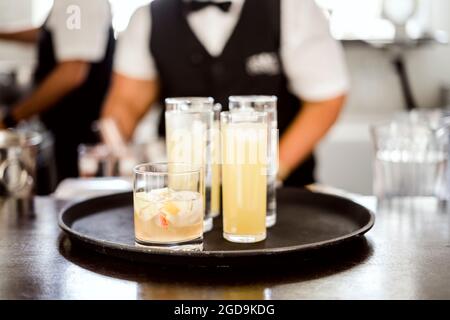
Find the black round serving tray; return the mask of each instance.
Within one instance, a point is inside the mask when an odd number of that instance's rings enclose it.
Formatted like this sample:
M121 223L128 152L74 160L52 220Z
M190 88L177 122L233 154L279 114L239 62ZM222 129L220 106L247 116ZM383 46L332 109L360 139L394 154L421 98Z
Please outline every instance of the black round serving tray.
M285 261L290 254L306 253L336 245L358 237L370 230L374 223L374 214L364 207L348 199L332 195L317 193L302 189L283 188L277 191L277 225L268 229L267 240L252 244L238 244L229 242L223 239L221 217L214 219L214 229L204 235L204 251L163 251L135 246L134 235L132 193L123 193L99 197L68 205L61 213L59 221L60 226L71 239L101 253L131 260L166 265L193 266L230 266L236 264L252 264L268 261L275 263Z

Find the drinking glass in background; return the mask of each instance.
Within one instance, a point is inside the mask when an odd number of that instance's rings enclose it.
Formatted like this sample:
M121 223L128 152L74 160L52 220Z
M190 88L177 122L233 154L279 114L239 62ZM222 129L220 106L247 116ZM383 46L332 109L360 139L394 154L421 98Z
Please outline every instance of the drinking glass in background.
M214 106L213 114L214 112L212 129L211 138L212 172L211 197L211 210L210 215L214 218L220 215L221 209L221 155L220 132L220 115L222 108L221 104L217 103Z
M135 240L137 244L159 249L182 250L202 250L203 244L203 227L204 211L203 188L204 184L202 168L191 164L181 163L167 163L153 164L137 165L134 170L134 216Z
M141 163L152 161L152 159L148 157L147 153L148 145L146 144L131 144L125 146L121 154L115 155L113 160L114 162L114 166L113 175L121 177L133 177L133 170L135 166Z
M404 123L426 125L435 131L440 130L445 130L447 133L447 138L443 138L443 143L447 143L447 155L445 181L439 186L438 197L441 200L449 200L450 194L449 195L450 187L450 175L448 163L449 155L448 143L450 143L450 109L442 108L436 109L427 109L415 110L407 112L401 112L396 115L395 120Z
M114 163L111 154L106 145L91 145L81 144L78 149L78 160L79 176L84 178L105 177L113 176L113 171Z
M447 127L440 117L436 117L430 113L409 113L397 116L395 120L373 126L371 131L375 148L374 179L374 193L381 200L391 200L397 198L432 197L442 200L447 197L447 172L449 132Z
M266 112L257 112L252 110L245 112L221 112L222 172L223 212L223 236L227 241L242 243L251 243L261 241L266 238L267 173L268 163L268 116Z
M205 184L202 188L204 197L206 214L205 215L204 228L205 232L210 231L213 226L213 221L211 209L212 170L211 143L212 138L211 134L214 114L213 110L214 106L214 99L207 97L184 97L180 98L170 98L166 99L165 123L166 127L166 148L168 162L179 162L188 163L199 166L203 168L204 180Z
M231 96L229 99L229 110L233 112L245 111L253 110L261 112L267 112L269 126L268 155L268 160L267 189L267 205L266 226L271 227L275 225L276 221L276 180L278 169L278 133L277 110L277 96L257 96Z
M155 140L148 143L128 144L121 148L120 154L114 153L106 144L88 145L80 145L78 149L78 159L79 175L84 178L105 177L114 177L133 178L133 168L140 163L160 161L165 161L165 148L161 148L161 141Z

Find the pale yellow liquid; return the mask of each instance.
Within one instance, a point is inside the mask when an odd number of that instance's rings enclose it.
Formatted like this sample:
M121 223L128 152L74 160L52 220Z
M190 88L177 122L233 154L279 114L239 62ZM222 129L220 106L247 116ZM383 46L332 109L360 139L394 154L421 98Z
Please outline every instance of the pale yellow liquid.
M177 243L192 240L201 237L203 230L203 211L201 195L196 192L191 192L192 196L187 200L170 200L170 198L158 200L152 200L146 192L134 193L134 216L135 236L138 241L142 243Z
M213 164L212 167L212 176L211 197L211 213L214 218L220 214L220 191L221 177L220 179L221 171L221 166L218 164Z
M259 160L254 161L255 151L265 155L267 148L267 128L265 124L252 124L244 123L242 124L232 124L224 125L222 129L222 183L223 205L223 215L224 233L239 236L265 236L266 230L265 217L266 219L266 195L267 197L266 179L267 165ZM266 134L259 135L257 139L247 137L242 131L253 131L266 132ZM235 153L240 152L240 156Z

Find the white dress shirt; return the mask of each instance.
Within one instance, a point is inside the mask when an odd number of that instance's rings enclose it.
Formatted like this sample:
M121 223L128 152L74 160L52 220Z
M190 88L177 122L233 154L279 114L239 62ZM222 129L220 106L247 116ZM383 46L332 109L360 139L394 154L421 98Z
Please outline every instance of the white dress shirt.
M333 98L348 91L349 83L346 66L341 45L330 34L327 20L320 9L313 0L281 0L281 43L280 54L285 73L288 79L290 91L301 99L309 101L318 101ZM151 80L158 77L157 69L149 48L151 29L151 13L148 5L140 8L134 13L126 30L120 35L116 51L114 68L115 72L134 79ZM213 56L220 56L238 21L245 0L232 0L232 6L227 13L214 6L209 6L203 9L188 14L187 19L191 29L209 53Z
M60 62L71 60L81 60L91 62L96 62L101 61L104 57L109 37L109 29L111 26L111 12L109 2L106 0L55 0L46 25L46 27L52 34L54 49L57 61Z

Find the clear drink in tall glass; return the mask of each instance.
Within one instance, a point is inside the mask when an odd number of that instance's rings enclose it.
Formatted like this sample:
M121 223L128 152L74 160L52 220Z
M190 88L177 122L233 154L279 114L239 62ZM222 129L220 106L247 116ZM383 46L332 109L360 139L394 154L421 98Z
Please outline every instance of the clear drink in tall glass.
M223 204L223 235L225 239L232 242L249 243L261 241L266 238L267 171L267 158L268 130L267 113L252 111L248 112L221 112L222 155L222 182Z
M136 166L134 170L134 215L135 239L137 244L159 249L182 250L201 250L203 245L203 231L204 203L202 190L203 182L202 168L190 164L178 163L163 163L159 164L144 164Z
M213 224L211 210L212 162L211 157L211 130L213 123L213 113L214 101L212 98L196 97L184 97L182 98L170 98L166 99L165 123L166 125L166 140L167 158L169 162L182 162L197 165L203 168L204 182L202 189L203 198L205 202L205 232L212 230Z
M268 163L267 186L267 204L266 227L273 227L276 223L276 213L277 209L276 200L276 180L278 169L278 132L277 109L277 96L269 96L253 95L251 96L231 96L229 99L229 108L231 112L244 112L249 110L253 110L261 112L267 112L269 128L268 151Z

